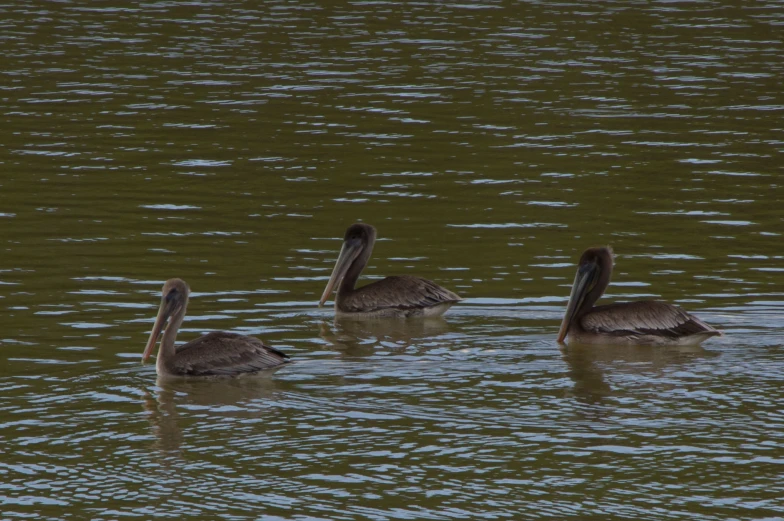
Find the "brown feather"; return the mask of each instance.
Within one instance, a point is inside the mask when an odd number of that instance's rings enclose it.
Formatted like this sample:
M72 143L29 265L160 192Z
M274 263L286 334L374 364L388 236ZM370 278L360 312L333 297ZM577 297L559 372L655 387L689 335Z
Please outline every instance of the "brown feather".
M159 376L191 376L236 375L255 372L279 366L290 360L286 355L274 348L267 346L259 339L234 333L220 332L212 332L180 346L174 344L178 330L185 316L191 288L183 280L175 278L167 280L162 289L161 305L142 358L143 363L150 356L165 326L158 353L156 367Z
M325 301L336 283L339 284L335 301L336 312L358 316L435 316L444 312L456 302L462 300L458 295L428 280L412 276L392 276L356 289L355 285L370 257L376 237L376 229L365 223L355 223L347 229L342 247L331 276L322 296L320 304Z
M709 336L720 335L720 332L677 306L657 301L637 301L628 303L617 303L595 307L580 318L580 324L583 330L590 333L597 333L624 336L634 336L655 335L674 339L696 334L705 334Z
M595 247L586 249L581 256L567 307L558 335L558 341L562 342L568 334L570 340L580 343L613 343L667 345L695 345L712 336L722 336L721 332L676 306L658 301L642 301L594 306L609 285L613 268L613 253L610 247Z
M389 309L404 310L410 310L434 307L442 304L458 302L463 299L456 294L426 279L412 276L392 276L359 288L349 293L342 299L338 299L338 310L345 312L359 312L366 313Z
M290 361L289 357L280 351L265 344L257 338L228 332L212 332L187 343L176 347L172 370L177 374L185 376L232 375L255 372L275 367Z

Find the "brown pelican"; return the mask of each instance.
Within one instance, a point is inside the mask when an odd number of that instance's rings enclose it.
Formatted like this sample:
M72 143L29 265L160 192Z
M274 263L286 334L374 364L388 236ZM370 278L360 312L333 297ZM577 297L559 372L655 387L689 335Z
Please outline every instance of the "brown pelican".
M183 280L175 278L166 281L163 287L161 303L157 317L142 357L142 363L148 359L167 320L169 324L164 333L158 353L156 367L159 376L196 376L237 375L245 373L251 373L278 366L289 361L289 357L256 338L227 332L212 332L175 348L174 342L185 315L190 289Z
M613 266L612 250L607 247L588 248L581 257L565 314L558 335L558 342L563 342L568 333L571 342L591 344L644 344L667 345L696 345L708 338L722 333L676 306L658 301L640 301L625 303L618 303L594 307L595 302L600 298L609 284Z
M411 276L391 276L356 289L356 281L369 260L376 237L376 229L368 224L358 223L350 226L345 233L344 242L330 278L319 302L319 306L323 305L336 285L338 287L335 305L336 314L358 316L384 316L397 317L420 316L437 316L442 314L462 298L456 294L428 280Z

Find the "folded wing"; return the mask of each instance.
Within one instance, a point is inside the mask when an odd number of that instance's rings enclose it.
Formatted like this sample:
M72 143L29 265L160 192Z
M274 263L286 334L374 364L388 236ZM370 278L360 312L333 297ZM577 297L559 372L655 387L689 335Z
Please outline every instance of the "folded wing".
M658 301L639 301L628 303L620 303L595 307L581 319L581 324L584 330L595 333L608 334L631 337L638 336L656 336L670 339L674 339L696 335L712 336L721 335L721 332L676 306Z
M265 344L257 338L234 333L220 332L212 332L206 335L187 343L176 347L175 358L176 372L181 375L194 376L225 375L236 375L246 373L251 373L278 366L290 361L289 357L280 351Z
M402 310L427 308L446 303L453 303L462 300L458 295L426 279L410 276L392 276L359 288L353 292L340 306L344 312L369 312L387 309L398 309Z

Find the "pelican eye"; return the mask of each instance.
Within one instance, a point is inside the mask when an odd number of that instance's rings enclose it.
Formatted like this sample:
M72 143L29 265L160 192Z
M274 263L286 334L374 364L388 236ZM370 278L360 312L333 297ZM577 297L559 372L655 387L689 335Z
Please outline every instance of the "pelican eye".
M165 298L167 302L171 302L177 295L178 292L176 288L172 288L167 294Z

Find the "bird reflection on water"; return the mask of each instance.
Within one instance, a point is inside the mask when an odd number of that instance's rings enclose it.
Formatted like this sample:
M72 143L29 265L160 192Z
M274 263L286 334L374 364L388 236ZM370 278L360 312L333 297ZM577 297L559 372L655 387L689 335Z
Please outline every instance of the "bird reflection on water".
M333 322L321 321L319 336L335 349L343 352L348 355L368 355L378 348L385 348L401 350L426 344L435 338L450 332L451 328L449 323L440 316L405 320L389 319L376 319L345 317L336 317Z
M170 457L177 457L181 455L181 448L183 441L182 431L178 423L179 419L174 402L174 391L161 389L156 396L148 390L144 391L142 404L151 428L151 432L155 437L154 447L163 457L163 462L168 461Z
M193 423L188 418L180 415L177 408L187 411L194 408L205 409L212 415L229 415L233 417L257 418L263 416L268 409L274 406L277 397L282 391L280 382L269 377L270 372L258 375L235 378L194 379L182 379L158 378L156 382L157 392L144 389L142 406L150 423L151 431L155 438L154 447L165 457L181 455L183 444L187 445L186 436L183 432L183 423Z
M628 373L659 373L674 366L685 365L697 359L720 356L699 346L671 346L663 348L654 348L650 346L622 345L587 345L573 344L562 350L562 358L569 365L568 375L575 383L569 393L581 401L596 404L619 392L612 384L605 373L605 368L613 366L612 375Z

